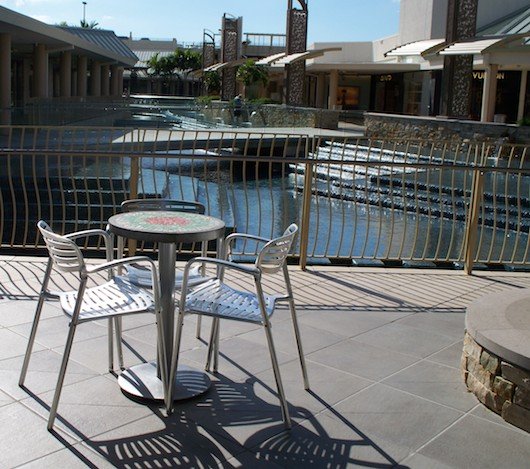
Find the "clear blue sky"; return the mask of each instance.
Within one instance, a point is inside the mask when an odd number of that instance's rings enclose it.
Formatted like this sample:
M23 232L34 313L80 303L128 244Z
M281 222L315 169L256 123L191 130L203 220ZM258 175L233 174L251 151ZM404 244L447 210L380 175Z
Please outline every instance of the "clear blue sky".
M180 42L201 42L203 29L210 29L216 33L221 26L222 13L229 13L235 16L243 16L243 32L260 33L285 33L287 0L86 0L86 20L98 22L100 27L113 30L119 35L128 35L132 31L133 37L168 38L175 38ZM309 0L309 21L308 42L358 41L373 40L397 33L399 20L399 0ZM82 0L0 0L0 5L51 24L63 21L77 25L84 14Z

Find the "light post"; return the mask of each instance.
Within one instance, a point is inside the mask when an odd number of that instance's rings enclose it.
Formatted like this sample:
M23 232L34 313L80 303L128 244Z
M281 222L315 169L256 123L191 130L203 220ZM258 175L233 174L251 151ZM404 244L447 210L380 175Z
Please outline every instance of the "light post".
M83 6L83 24L87 23L86 22L86 8L87 2L85 1L82 2Z

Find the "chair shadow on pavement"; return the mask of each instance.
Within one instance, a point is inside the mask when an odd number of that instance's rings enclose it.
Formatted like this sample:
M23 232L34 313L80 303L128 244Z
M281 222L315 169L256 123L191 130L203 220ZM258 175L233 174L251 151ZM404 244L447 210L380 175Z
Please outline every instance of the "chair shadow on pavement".
M83 435L81 428L74 428L59 417L62 423L98 455L116 467L131 468L174 467L239 467L251 464L271 467L302 467L345 468L354 465L384 468L403 468L389 454L317 395L311 392L312 396L323 405L326 411L348 428L350 434L355 436L350 439L332 438L320 423L318 417L303 407L289 406L294 425L291 430L286 430L281 419L279 405L268 403L255 394L255 386L261 386L274 395L274 391L262 381L250 375L242 382L233 380L221 374L215 374L211 389L202 396L183 402L176 407L174 414L169 417L158 407L151 407L153 414L141 422L113 430L111 433L130 434L119 438L107 438L103 435L94 437ZM68 445L69 449L75 454L77 448Z

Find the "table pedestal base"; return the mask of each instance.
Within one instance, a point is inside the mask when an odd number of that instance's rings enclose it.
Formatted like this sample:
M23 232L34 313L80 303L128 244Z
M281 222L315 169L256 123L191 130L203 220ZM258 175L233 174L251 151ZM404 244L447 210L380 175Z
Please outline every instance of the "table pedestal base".
M131 367L123 371L118 378L118 383L123 391L135 398L158 401L164 401L164 391L161 379L157 377L157 367L156 362L148 362ZM181 400L195 397L207 391L212 383L205 372L183 365L179 365L174 385L174 400Z

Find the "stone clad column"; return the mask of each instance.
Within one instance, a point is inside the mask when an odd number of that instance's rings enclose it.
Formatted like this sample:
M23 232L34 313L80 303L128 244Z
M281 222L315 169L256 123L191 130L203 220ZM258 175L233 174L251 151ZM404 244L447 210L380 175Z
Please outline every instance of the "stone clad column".
M302 9L297 9L293 7L293 0L289 0L287 16L287 43L286 52L288 55L296 53L305 52L307 47L307 35L308 9L307 0L298 0ZM304 105L305 65L305 60L302 60L285 66L286 88L284 94L285 104L289 105L298 106Z
M110 65L106 64L101 66L101 95L104 96L109 96L110 84Z
M241 40L242 18L230 18L225 15L223 16L222 29L222 37L221 62L224 63L236 61L240 58ZM221 99L227 101L233 99L236 95L237 86L236 79L236 68L231 66L225 67L221 70Z
M72 54L70 51L66 51L61 54L60 71L60 96L69 98L72 94L71 85L71 78L72 58Z
M77 96L82 97L87 97L87 64L88 60L86 56L82 55L77 57Z
M101 64L97 61L93 61L91 67L91 75L90 79L91 89L91 96L97 97L101 96Z
M49 74L48 53L44 44L36 44L34 50L34 66L33 89L33 95L38 98L48 98L49 80Z
M471 105L471 90L473 66L473 55L468 55L444 56L444 62L442 86L442 114L456 118L469 118ZM478 5L478 0L448 0L448 6L446 40L449 43L460 41L474 37L476 33L476 25Z
M11 97L12 89L11 78L11 36L8 34L0 34L0 125L9 125L11 122Z

